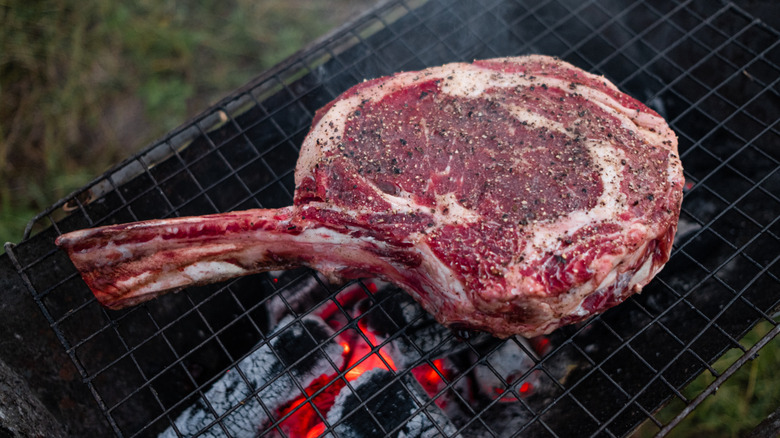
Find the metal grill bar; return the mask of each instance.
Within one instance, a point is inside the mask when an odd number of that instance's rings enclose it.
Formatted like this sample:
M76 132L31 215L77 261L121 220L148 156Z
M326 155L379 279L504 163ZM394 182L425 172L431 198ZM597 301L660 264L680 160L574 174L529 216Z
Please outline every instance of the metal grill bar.
M761 243L767 238L778 244L780 157L766 146L768 139L780 138L778 98L780 33L732 3L715 4L698 0L614 2L610 0L481 0L477 3L390 0L316 45L285 62L32 220L21 245L6 245L8 255L116 436L152 436L168 428L181 437L177 416L197 401L208 417L202 427L233 437L231 421L248 404L267 418L261 436L286 436L288 424L308 409L324 427L322 433L337 436L353 421L367 421L384 435L398 434L415 417L442 436L469 435L504 436L489 418L506 407L505 397L514 397L515 435L565 436L574 433L625 437L644 420L662 437L779 332L775 313L780 300L756 297L755 289L780 285L780 253ZM64 231L108 223L284 205L292 200L294 161L315 111L350 86L365 78L451 61L512 55L531 52L557 55L591 71L600 72L666 116L680 137L680 151L691 185L686 192L682 214L687 230L682 230L666 270L642 294L580 326L561 329L548 338L552 347L540 356L512 339L503 343L477 338L458 342L450 332L434 347L418 343L416 326L430 322L425 313L403 322L390 309L399 292L376 297L362 282L335 289L308 271L288 273L282 279L263 274L221 285L185 290L177 295L117 313L102 309L51 241ZM389 376L368 396L346 374L376 354ZM328 353L328 346L353 334L370 349L358 362L342 368ZM413 402L408 418L390 424L371 408L396 389ZM303 337L317 342L308 354L290 359L272 346L292 327L299 327ZM313 390L295 376L298 368L315 356L334 372L331 382ZM528 369L511 379L492 360L509 342L531 360ZM316 404L337 386L357 400L355 409L334 420ZM238 402L225 407L210 398L210 388L234 371L245 392ZM265 350L281 368L258 385L240 364ZM305 324L326 306L333 306L344 324L321 339ZM502 394L482 401L461 391L481 371L492 377ZM289 379L301 403L283 410L267 397L267 391ZM442 383L431 394L419 395L413 369L427 365ZM381 351L405 344L414 362L396 370ZM352 287L360 287L367 307L359 316L338 300ZM389 322L387 336L375 343L360 326L376 318ZM761 320L774 327L754 345L743 345L742 336ZM436 367L445 346L460 345L455 371ZM684 387L704 370L716 378L703 392L691 394ZM672 420L663 420L655 411L673 398L687 405ZM714 361L732 347L743 355L720 373ZM304 306L294 300L296 288L305 283L319 292ZM274 327L266 313L273 307L291 317L286 327ZM449 403L459 407L462 418L439 419L436 412ZM548 398L523 395L521 387L532 378ZM726 177L744 190L735 193L718 181ZM756 200L763 201L774 216L757 211ZM763 161L760 169L744 165L750 159ZM744 225L738 233L729 227L736 220ZM740 277L729 273L735 266L747 273ZM754 87L749 95L737 94L746 86ZM123 372L130 377L111 381Z
M730 365L728 369L703 391L698 395L694 401L687 406L671 421L661 429L657 436L661 437L665 436L687 416L697 406L707 397L713 394L716 389L721 385L738 369L758 353L759 350L780 333L780 325L776 325L767 335L762 338L747 351L746 354Z

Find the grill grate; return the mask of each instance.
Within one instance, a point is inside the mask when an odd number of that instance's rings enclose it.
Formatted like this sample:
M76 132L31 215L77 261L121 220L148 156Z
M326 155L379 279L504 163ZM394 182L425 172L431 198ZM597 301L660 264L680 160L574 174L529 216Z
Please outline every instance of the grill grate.
M778 333L780 259L780 129L780 34L731 3L704 1L513 0L449 1L400 0L387 2L308 50L287 61L31 221L24 242L6 249L116 436L153 436L170 427L173 436L184 433L176 420L189 406L200 406L204 436L238 436L232 428L248 414L266 419L261 436L288 436L288 425L310 410L324 426L313 431L340 437L356 418L383 434L397 434L415 421L444 436L536 436L629 435L641 422L663 435ZM105 224L259 207L272 208L292 204L294 162L315 110L361 79L448 62L527 53L554 54L584 69L601 74L666 117L678 135L687 181L679 231L671 260L644 292L582 326L562 328L534 348L515 339L501 342L480 336L461 341L441 331L397 290L374 291L371 283L354 282L339 289L306 270L260 274L223 284L192 288L128 310L110 311L101 308L52 240L62 232ZM354 334L368 357L379 357L379 390L369 394L351 380L331 345ZM333 421L319 401L339 384L359 400L352 411ZM527 370L511 379L492 358L509 348L531 361ZM486 373L502 392L497 397L468 399L461 387ZM331 306L344 325L324 334L315 323L321 309ZM386 415L382 402L387 393L399 394L413 408L404 414ZM690 398L682 389L703 371L717 378L713 384ZM315 387L300 370L314 362L334 379ZM655 412L670 400L682 401L686 408L669 421ZM769 327L759 342L745 346L739 340L758 323ZM714 362L731 348L743 352L726 370L714 370ZM247 372L261 358L277 367L261 380ZM365 326L378 318L388 327L381 340L370 338ZM398 365L386 350L406 345L413 360ZM431 391L412 377L426 370L443 384ZM274 406L280 387L305 403ZM293 331L307 350L294 355L283 341ZM445 403L456 405L463 418L441 418ZM356 294L364 299L360 315L344 303ZM219 401L210 389L229 381L233 382ZM457 350L456 364L444 367L439 360ZM414 316L406 320L391 310L400 304ZM310 297L304 304L293 299L300 293ZM511 430L496 429L502 421L513 425ZM528 396L531 381L536 391Z

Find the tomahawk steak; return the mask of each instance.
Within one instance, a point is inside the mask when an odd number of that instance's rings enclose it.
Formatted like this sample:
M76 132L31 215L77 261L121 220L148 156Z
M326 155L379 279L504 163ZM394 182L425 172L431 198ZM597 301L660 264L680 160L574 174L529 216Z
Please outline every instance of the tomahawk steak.
M76 231L58 239L99 301L113 310L147 300L167 291L266 270L308 266L335 280L377 276L400 285L443 324L451 327L483 330L500 337L543 334L616 305L648 283L668 260L681 206L683 177L676 136L657 113L620 91L603 77L594 76L558 59L544 56L524 56L453 64L366 81L356 85L318 111L302 146L295 174L296 189L293 206L277 209L259 209L196 217L157 220Z

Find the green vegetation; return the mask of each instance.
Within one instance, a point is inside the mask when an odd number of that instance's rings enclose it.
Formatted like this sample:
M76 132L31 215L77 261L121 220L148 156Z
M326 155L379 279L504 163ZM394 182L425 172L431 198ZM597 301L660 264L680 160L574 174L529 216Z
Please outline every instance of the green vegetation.
M191 117L338 24L357 14L368 2L364 0L340 0L324 2L301 0L210 0L194 3L166 1L114 2L103 0L8 0L0 3L0 242L20 242L25 224L37 213Z
M780 406L780 375L777 371L780 367L780 338L776 338L760 351L757 358L746 363L712 395L706 399L667 436L676 437L706 436L710 438L728 438L745 436L771 413ZM708 372L704 372L684 389L681 393L692 400L716 379ZM755 327L741 342L744 347L749 348L756 344L760 338L772 328L771 324L764 322ZM656 418L666 424L686 406L678 398L656 414ZM734 349L729 351L712 366L717 372L722 373L742 355L742 350ZM647 424L636 435L640 437L650 437L658 431L655 425Z

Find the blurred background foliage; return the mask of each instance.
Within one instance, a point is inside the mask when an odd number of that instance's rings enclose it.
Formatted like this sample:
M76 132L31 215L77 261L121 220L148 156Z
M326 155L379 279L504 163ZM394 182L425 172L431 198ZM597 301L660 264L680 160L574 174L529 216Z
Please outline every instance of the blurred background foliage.
M715 394L706 398L695 410L666 436L672 438L702 437L715 438L733 438L746 437L771 413L780 407L780 338L775 338L761 350L756 358L749 361L716 390ZM706 370L680 392L691 401L702 392L717 378ZM666 425L686 406L679 398L674 397L671 402L655 414L656 418ZM767 322L761 322L740 341L746 350L756 344L773 326ZM728 351L711 366L721 375L744 353L741 349L734 348ZM648 438L654 436L660 429L648 420L635 434L635 438Z
M0 242L20 242L25 225L34 215L209 106L318 37L374 3L370 0L207 0L193 3L170 0L145 0L134 2L115 2L104 0L1 0L0 5ZM748 363L671 434L677 436L735 437L744 435L780 404L780 342L776 339L753 361ZM696 396L713 378L706 372L687 387L686 395ZM683 405L674 402L657 416L667 422ZM719 361L714 368L729 366L739 354L735 350ZM766 328L759 327L746 338L746 345L752 345ZM639 429L637 436L647 436L658 430L652 425Z
M327 31L353 17L374 2L367 0L337 0L316 2L309 0L208 0L197 2L146 0L134 2L115 2L103 0L3 0L0 4L0 242L20 242L26 223L37 213L206 108Z

